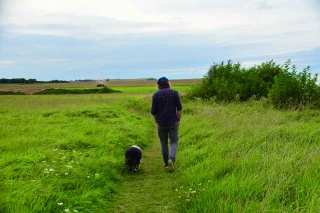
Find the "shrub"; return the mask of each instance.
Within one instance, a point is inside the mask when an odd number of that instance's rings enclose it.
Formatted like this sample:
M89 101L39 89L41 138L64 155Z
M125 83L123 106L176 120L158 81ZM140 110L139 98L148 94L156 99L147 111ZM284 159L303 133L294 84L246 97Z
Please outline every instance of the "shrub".
M188 95L188 97L197 97L205 100L214 99L219 102L224 101L230 101L237 100L244 101L248 100L252 97L259 99L262 97L267 97L268 91L274 83L274 76L278 75L281 69L279 65L277 65L272 61L266 62L259 66L255 66L248 69L241 68L241 63L232 63L230 59L225 65L224 61L219 64L214 63L210 68L208 72L203 79L202 84L199 84L192 89Z
M246 101L252 99L260 99L264 97L268 97L272 104L277 108L285 108L289 107L298 108L303 107L320 108L320 88L317 84L317 74L313 77L311 77L309 66L299 73L296 70L296 65L291 65L291 61L289 60L282 66L277 64L273 61L266 62L248 69L242 68L240 63L233 63L229 60L226 64L222 62L219 64L214 63L210 68L208 72L204 77L201 83L192 88L187 95L188 98L199 98L205 100L214 100L218 102L241 101Z
M291 66L291 62L292 61L288 60L283 67L283 68L279 75L275 78L275 82L269 92L269 98L271 102L275 107L280 108L299 108L308 106L309 107L320 107L320 90L317 84L317 74L312 78L310 72L309 74L310 68L309 66L299 73L297 73L295 64Z

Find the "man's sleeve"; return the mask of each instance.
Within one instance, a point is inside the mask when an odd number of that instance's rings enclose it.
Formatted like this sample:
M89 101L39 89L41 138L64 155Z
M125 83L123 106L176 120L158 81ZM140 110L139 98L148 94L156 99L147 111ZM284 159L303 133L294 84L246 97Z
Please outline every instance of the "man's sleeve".
M177 91L176 98L176 105L177 111L181 111L182 110L182 106L181 101L179 95L179 94Z
M157 111L156 108L157 110L156 105L156 97L154 96L152 97L152 101L151 114L153 115L157 115Z

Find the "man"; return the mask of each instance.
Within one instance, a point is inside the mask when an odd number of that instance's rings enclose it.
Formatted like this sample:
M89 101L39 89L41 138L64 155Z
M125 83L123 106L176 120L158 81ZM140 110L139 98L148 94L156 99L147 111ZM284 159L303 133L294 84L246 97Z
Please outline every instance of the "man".
M160 141L161 145L164 164L163 166L169 168L170 173L174 171L174 166L178 144L178 136L179 124L181 119L182 111L182 106L179 95L177 91L171 89L169 81L165 76L157 80L158 91L153 94L152 101L152 105L151 112L157 124L158 128L158 134ZM168 139L170 139L170 151L168 148Z

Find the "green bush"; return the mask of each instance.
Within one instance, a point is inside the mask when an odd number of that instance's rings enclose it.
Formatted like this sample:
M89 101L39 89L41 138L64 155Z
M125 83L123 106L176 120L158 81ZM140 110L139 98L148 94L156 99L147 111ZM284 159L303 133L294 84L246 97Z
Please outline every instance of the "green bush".
M299 73L297 73L295 64L291 66L291 62L289 59L285 64L283 68L281 73L275 78L275 82L269 92L269 98L271 102L275 107L280 108L292 108L311 107L320 108L320 89L316 82L318 77L317 73L312 79L310 72L309 74L310 68L309 66Z
M214 63L210 68L208 72L204 77L202 83L197 85L189 92L188 97L192 98L197 97L205 100L214 99L219 102L226 101L230 101L237 100L244 101L248 100L252 97L259 99L262 97L267 97L268 91L274 83L274 77L278 75L281 69L280 66L275 64L275 62L271 61L263 63L259 66L255 66L248 69L241 68L241 63L232 63L230 59L226 64L222 62L219 64Z
M208 72L204 77L201 83L193 87L187 95L188 98L199 98L205 100L214 100L217 102L244 101L252 99L256 99L258 100L264 97L268 97L273 106L277 108L299 108L303 107L318 108L320 107L320 88L317 84L317 74L313 77L311 77L309 66L299 73L296 70L296 65L291 65L291 61L289 60L282 66L277 64L273 61L265 62L260 65L249 68L242 68L240 63L233 63L229 60L226 64L222 62L219 64L214 63L210 68Z

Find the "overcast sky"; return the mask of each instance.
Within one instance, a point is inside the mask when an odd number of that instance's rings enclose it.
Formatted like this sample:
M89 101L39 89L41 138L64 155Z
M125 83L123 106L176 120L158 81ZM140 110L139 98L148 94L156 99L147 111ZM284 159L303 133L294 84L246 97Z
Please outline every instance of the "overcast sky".
M38 80L62 80L122 78L120 79L159 77L165 76L171 79L202 78L213 63L219 63L230 59L234 62L240 62L247 67L273 60L282 65L287 59L291 59L293 64L297 65L299 72L310 64L312 73L320 73L320 0L169 0L42 0L0 0L0 78L34 78Z

